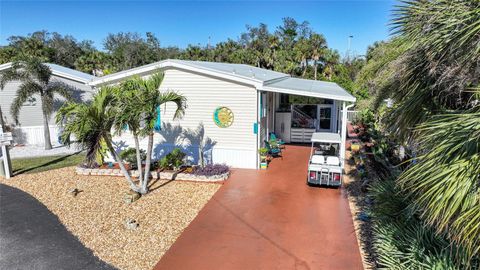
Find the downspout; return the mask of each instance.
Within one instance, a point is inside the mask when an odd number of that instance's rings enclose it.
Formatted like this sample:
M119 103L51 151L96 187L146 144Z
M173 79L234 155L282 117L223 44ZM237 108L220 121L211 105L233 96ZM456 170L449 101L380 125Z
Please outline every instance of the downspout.
M260 101L261 97L261 91L258 91L258 88L257 90L257 114L255 126L256 136L256 147L255 151L256 169L258 169L260 168L259 163L260 165L260 158L258 152L259 147L260 149L260 122L261 106Z
M342 102L342 114L341 133L341 139L342 139L340 156L342 164L342 169L344 168L345 162L346 141L346 135L347 117L347 113L348 109L354 106L354 104L349 104L351 105L346 106L346 101Z

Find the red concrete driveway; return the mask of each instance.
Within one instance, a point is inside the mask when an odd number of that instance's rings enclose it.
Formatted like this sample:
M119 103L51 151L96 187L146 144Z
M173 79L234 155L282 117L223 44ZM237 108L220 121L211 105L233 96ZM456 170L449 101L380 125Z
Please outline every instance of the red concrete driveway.
M252 170L234 170L230 178L207 204L155 267L155 269L329 269L363 269L346 194L340 189L314 188L306 186L306 174L309 148L301 146L287 146L283 159L275 159L267 170L262 171Z

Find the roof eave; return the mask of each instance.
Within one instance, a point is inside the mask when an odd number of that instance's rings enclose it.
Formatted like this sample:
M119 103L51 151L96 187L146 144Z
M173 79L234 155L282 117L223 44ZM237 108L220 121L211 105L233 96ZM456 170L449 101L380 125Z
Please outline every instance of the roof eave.
M251 85L257 88L262 86L263 81L253 78L245 78L245 77L218 71L212 69L206 68L200 68L190 65L180 63L173 61L168 60L164 60L156 64L142 67L130 71L121 72L118 74L113 74L106 77L99 77L91 81L88 85L95 86L100 86L102 85L116 82L125 78L131 77L136 75L148 73L156 70L170 68L176 68L190 71L221 78L246 84Z
M356 102L356 98L355 97L350 95L347 97L348 96L343 96L328 94L318 93L306 91L290 89L281 88L264 86L262 87L257 90L272 92L289 94L306 96L320 98L330 99L349 102Z
M95 78L95 77L92 76L92 79L87 79L69 74L56 70L56 69L49 66L49 67L51 70L53 75L57 76L71 80L82 83L87 84ZM0 71L3 70L8 69L12 67L12 62L8 62L10 63L1 64L0 67Z

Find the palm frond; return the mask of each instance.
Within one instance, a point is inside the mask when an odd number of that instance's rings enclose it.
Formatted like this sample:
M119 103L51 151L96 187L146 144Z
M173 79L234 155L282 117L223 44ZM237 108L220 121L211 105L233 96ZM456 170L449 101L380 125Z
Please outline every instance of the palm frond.
M410 193L422 216L430 225L436 227L440 233L447 233L457 243L465 247L471 256L480 254L480 111L471 111L466 113L456 113L437 115L419 126L417 130L420 148L419 152L424 154L416 158L415 163L402 174L399 179L400 187L405 191Z
M437 114L445 110L469 109L469 101L473 95L468 89L478 85L478 74L480 58L480 1L460 0L434 0L430 1L416 0L410 1L401 1L400 5L396 7L392 24L394 33L399 34L405 39L411 42L412 46L405 55L402 68L397 71L399 78L397 85L392 92L392 97L398 105L397 113L391 117L394 130L402 129L403 135L410 135L413 128L431 114Z
M112 93L113 87L108 87L101 89L90 104L79 104L71 102L67 102L61 107L56 116L56 123L64 128L62 135L62 141L66 144L76 143L81 148L86 150L86 162L90 165L94 163L98 154L102 147L102 142L104 138L109 137L115 118L115 112L112 103L114 100ZM75 138L74 142L71 141L71 137Z
M174 91L168 91L160 94L158 98L157 104L159 104L159 105L171 102L175 104L176 106L175 112L174 115L174 119L179 119L183 117L186 109L187 108L186 101L186 97Z
M11 69L7 69L0 72L0 89L4 90L5 85L10 82L17 81L26 82L30 82L31 80L27 73L25 71L13 69L14 68L9 68Z
M18 89L17 88L16 96L11 105L10 110L11 114L13 117L15 122L18 123L18 119L20 111L26 101L34 95L39 93L41 89L41 86L31 80L20 85Z
M52 75L51 69L46 65L42 63L40 59L34 58L29 58L23 61L17 61L12 63L12 68L15 70L20 70L25 72L28 76L37 81L45 86L49 83Z
M69 101L73 99L72 93L77 90L76 88L63 82L59 81L53 81L48 84L45 89L45 92L48 92L53 94L57 94Z
M465 251L462 247L451 244L446 234L435 231L433 227L427 225L418 217L418 213L415 209L411 207L412 204L407 194L397 188L393 179L386 179L381 181L377 181L372 184L370 195L375 202L371 210L374 234L373 244L377 253L379 269L429 269L433 270L440 269L476 269L479 265L478 259L472 259Z

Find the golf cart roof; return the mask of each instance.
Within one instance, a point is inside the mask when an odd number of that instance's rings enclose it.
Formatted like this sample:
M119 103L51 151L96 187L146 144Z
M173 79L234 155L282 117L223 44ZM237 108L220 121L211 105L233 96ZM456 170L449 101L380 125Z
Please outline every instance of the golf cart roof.
M341 143L341 139L340 135L336 133L322 132L316 132L312 134L311 142L315 142L332 143L336 143L340 144Z

